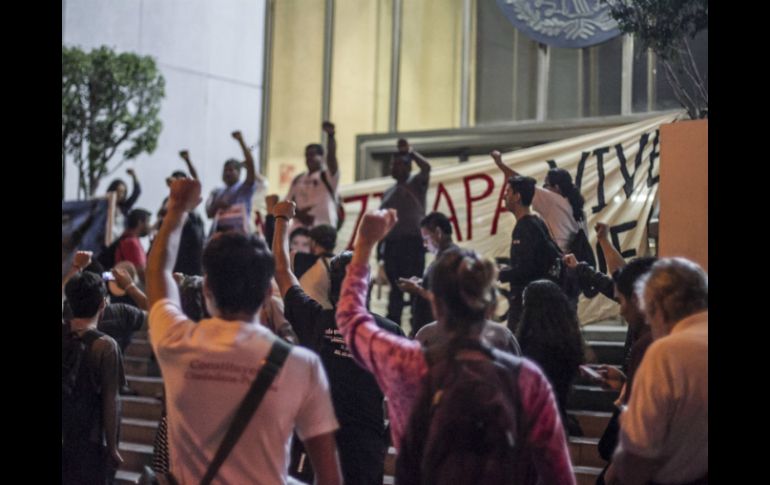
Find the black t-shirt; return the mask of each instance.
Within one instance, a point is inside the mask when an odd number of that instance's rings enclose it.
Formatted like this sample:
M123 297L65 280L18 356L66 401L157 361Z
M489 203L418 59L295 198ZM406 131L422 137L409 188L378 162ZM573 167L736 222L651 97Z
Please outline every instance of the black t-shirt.
M133 306L120 303L107 305L101 319L97 325L97 329L107 334L115 339L119 345L122 352L125 352L126 347L130 344L133 332L137 331L143 326L146 316L145 312Z
M527 215L517 222L513 230L510 254L510 269L501 271L500 280L511 284L512 288L523 288L531 282L546 277L550 265L558 254L558 248L550 237L547 226L540 218L534 215Z
M334 310L324 310L319 303L312 299L298 286L292 286L285 295L285 316L292 326L299 339L300 344L318 353L329 378L332 399L335 411L341 427L354 426L367 429L375 432L384 439L383 395L373 376L354 362L352 355L336 325ZM402 331L395 323L381 317L374 315L376 321L379 326L392 333L403 335Z
M319 258L319 256L314 254L306 253L298 253L300 252L294 254L293 265L293 272L298 279L314 265Z
M144 323L146 318L146 313L134 306L122 303L111 303L105 307L104 313L97 325L97 329L115 339L120 346L121 352L125 352L126 347L130 344L133 332L140 330ZM71 309L68 302L64 302L62 316L64 320L69 320L73 318Z
M204 224L200 216L196 212L190 211L183 227L180 242L177 258L173 271L182 273L186 275L202 275L202 258L204 235Z
M183 227L176 262L173 271L182 273L186 275L202 275L202 254L205 235L204 224L202 219L196 211L190 211ZM158 217L161 225L167 211L168 196L163 200L161 208L158 213Z

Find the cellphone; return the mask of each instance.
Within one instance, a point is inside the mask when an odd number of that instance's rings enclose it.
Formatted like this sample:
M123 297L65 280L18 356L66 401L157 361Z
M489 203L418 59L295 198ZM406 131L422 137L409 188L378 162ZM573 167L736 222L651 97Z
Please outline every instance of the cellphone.
M597 371L590 367L586 365L580 365L580 369L587 375L594 379L599 380L603 380L604 378Z
M102 279L105 281L113 281L116 279L115 278L111 271L107 271L102 273Z

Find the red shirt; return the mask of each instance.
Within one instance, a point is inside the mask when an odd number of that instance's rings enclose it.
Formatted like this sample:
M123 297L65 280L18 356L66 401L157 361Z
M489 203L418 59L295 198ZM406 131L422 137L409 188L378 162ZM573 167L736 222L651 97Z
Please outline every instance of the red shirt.
M116 249L115 256L115 263L123 261L130 261L137 268L146 268L146 255L143 248L140 243L139 238L135 236L127 236L122 239Z

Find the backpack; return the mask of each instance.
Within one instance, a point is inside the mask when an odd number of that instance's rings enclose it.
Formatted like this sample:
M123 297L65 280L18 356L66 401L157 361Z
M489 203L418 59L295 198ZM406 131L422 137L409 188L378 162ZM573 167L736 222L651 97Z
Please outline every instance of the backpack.
M117 249L121 242L124 238L124 236L121 236L110 244L111 245L105 247L96 259L102 266L106 272L107 271L113 268L116 262L116 253Z
M62 324L62 439L87 437L95 422L101 422L101 400L100 391L89 376L87 359L92 347L93 343L105 334L96 330L88 330L81 336L71 330L71 326L69 322Z
M519 402L518 379L521 360L491 348L477 341L451 341L425 351L429 368L411 415L396 463L396 483L403 484L463 485L481 483L491 485L515 483L524 461L519 459L524 448L519 441L525 434L520 431L521 406ZM461 359L456 356L457 352L466 349L481 352L486 357L479 360ZM444 358L435 363L429 354L434 351L445 354Z
M563 254L560 248L553 240L544 222L538 218L538 222L534 224L540 232L546 244L537 247L539 250L537 256L538 264L541 269L540 278L549 279L564 289L566 277L566 267L563 262Z
M589 241L583 228L581 227L574 235L570 241L569 245L569 249L572 254L574 254L578 262L584 262L595 268L597 267L595 255Z
M551 237L544 222L541 224L536 224L540 231L546 243L539 252L538 257L539 262L542 269L541 277L549 280L557 284L569 299L577 306L577 300L581 292L580 285L575 271L569 269L563 261L564 254L559 247ZM586 293L587 297L596 296ZM584 242L590 250L587 240ZM584 238L586 234L582 233Z

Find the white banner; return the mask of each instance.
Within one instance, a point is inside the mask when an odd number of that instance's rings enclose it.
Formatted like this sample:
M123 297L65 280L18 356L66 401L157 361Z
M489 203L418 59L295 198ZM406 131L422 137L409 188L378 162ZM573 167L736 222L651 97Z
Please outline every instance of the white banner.
M503 161L522 175L534 177L541 186L550 167L559 167L569 171L584 197L589 239L593 247L597 248L594 226L598 221L609 224L612 242L626 258L645 254L647 246L646 225L657 195L660 157L659 125L675 121L681 115L675 112L636 123L503 154ZM426 213L439 210L452 220L455 241L461 246L471 248L489 258L508 257L515 218L505 209L503 197L505 186L504 176L490 159L433 170L428 191ZM345 202L346 220L338 235L338 250L350 248L363 212L379 209L383 192L395 182L392 178L378 178L340 187L340 193ZM618 316L618 305L600 295L592 299L580 298L579 315L582 324ZM606 271L603 255L596 249L599 270Z

